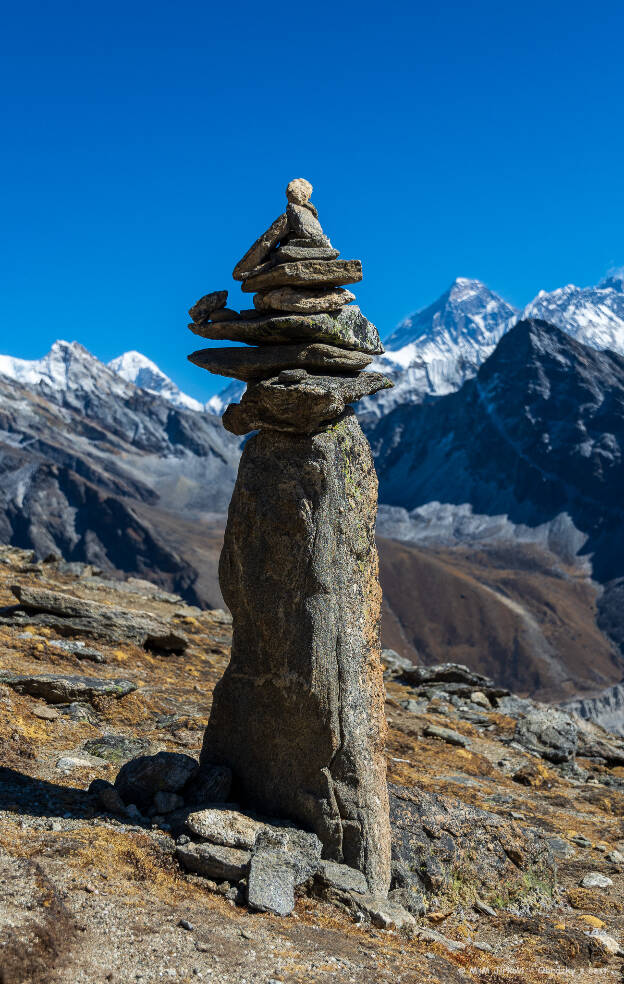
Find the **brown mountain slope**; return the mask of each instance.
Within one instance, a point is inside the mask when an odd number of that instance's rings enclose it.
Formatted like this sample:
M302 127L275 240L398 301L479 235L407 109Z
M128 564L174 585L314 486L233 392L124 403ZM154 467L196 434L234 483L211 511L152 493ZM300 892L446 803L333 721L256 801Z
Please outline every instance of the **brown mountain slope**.
M418 547L379 537L380 575L384 596L382 644L424 664L452 661L462 662L516 692L559 701L578 694L592 694L622 679L624 668L613 646L595 623L597 588L584 574L564 566L554 556L534 546L504 545L486 549ZM225 518L214 514L194 515L186 518L145 505L133 506L144 523L158 529L159 540L198 573L192 587L208 606L223 606L218 584L218 562ZM170 590L170 584L160 576L157 580Z
M413 871L427 878L423 909L409 933L387 930L353 918L348 909L302 890L291 917L253 912L235 883L188 874L175 857L179 827L173 815L149 817L106 809L88 790L93 779L114 781L121 764L138 755L166 751L198 757L213 690L228 661L232 629L222 614L195 610L140 583L108 583L101 578L63 573L55 564L33 564L18 551L0 550L0 608L15 603L11 585L68 594L81 601L96 601L129 618L139 610L172 623L189 637L187 651L165 655L130 642L87 637L88 650L104 661L95 663L80 646L84 636L22 619L0 623L0 662L6 675L84 677L90 686L123 677L136 689L121 697L93 695L67 704L0 681L0 979L7 984L104 984L209 981L219 984L354 984L591 984L621 983L621 959L613 953L624 938L624 767L593 755L593 746L622 754L598 728L582 732L574 772L528 752L515 740L518 719L471 688L463 700L447 701L441 688L429 694L387 679L388 775L401 809L394 827L396 847ZM557 854L556 882L551 865L536 865L522 848L537 844ZM590 873L604 877L603 888L579 886ZM603 929L611 949L594 932Z
M497 682L519 693L537 695L544 699L561 699L574 693L595 691L622 678L623 667L608 639L600 631L595 622L597 589L586 577L555 562L553 557L532 546L501 547L484 550L422 548L380 538L380 568L384 597L383 644L427 665L446 660L460 662L495 678Z

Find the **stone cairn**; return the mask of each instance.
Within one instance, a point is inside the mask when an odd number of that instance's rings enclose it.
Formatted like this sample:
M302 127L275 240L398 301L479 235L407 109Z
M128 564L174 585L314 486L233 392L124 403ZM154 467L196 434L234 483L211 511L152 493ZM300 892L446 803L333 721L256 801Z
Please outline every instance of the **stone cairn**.
M251 247L232 272L244 292L253 294L253 309L237 312L226 307L227 290L203 296L190 311L192 332L206 338L249 343L249 347L209 348L192 353L189 360L208 371L248 382L241 402L227 407L222 424L237 436L257 431L245 444L230 506L219 570L221 590L233 617L232 659L216 689L201 756L202 765L228 766L234 775L234 796L244 807L306 826L319 836L325 857L363 872L371 892L384 895L390 884L390 834L384 746L386 731L379 639L380 593L375 535L377 481L370 450L350 403L392 385L382 374L361 372L383 350L376 328L363 316L346 286L362 279L360 260L341 260L320 226L308 181L299 178L287 185L287 209Z

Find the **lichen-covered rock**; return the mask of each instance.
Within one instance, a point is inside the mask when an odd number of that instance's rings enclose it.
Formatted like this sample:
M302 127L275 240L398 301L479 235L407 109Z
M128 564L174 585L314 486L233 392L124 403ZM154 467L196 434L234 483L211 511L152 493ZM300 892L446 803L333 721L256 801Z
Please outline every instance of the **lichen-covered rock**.
M362 278L362 268L360 260L344 260L338 259L329 261L321 260L311 260L293 261L276 266L247 278L242 284L241 289L245 292L252 292L282 286L301 286L308 287L316 284L320 285L337 286L359 282Z
M361 373L357 375L343 376L315 375L304 373L295 377L289 373L283 372L277 376L248 387L239 404L230 404L223 417L223 426L236 435L241 435L264 428L295 434L312 434L322 428L333 425L344 412L349 403L393 385L386 377L378 373Z
M245 381L271 377L283 369L301 367L315 371L353 373L364 368L372 361L372 357L367 354L330 345L315 343L298 343L279 346L213 348L198 350L187 357L191 362L213 373L232 377Z
M552 892L556 871L553 854L548 843L537 831L519 826L496 815L448 798L426 792L415 787L411 789L390 785L390 803L392 834L392 888L403 889L403 903L414 913L421 911L423 893L432 892L442 896L446 891L469 902L477 896L490 902L506 905L519 900L531 892L546 897Z
M255 308L261 311L282 310L288 312L314 313L337 310L355 299L355 294L343 288L317 289L303 289L299 288L283 287L256 294L253 299Z
M348 305L336 313L325 312L313 314L288 314L260 315L254 310L241 312L236 319L218 323L206 321L188 326L194 334L210 339L236 341L256 345L290 344L296 341L313 341L380 355L384 351L377 329L362 313L357 305Z
M314 830L323 844L325 857L364 871L371 892L387 892L390 875L390 845L384 749L385 731L384 694L379 645L380 592L374 531L377 497L377 482L369 446L352 412L326 432L309 437L264 430L246 443L229 512L220 568L220 587L235 620L231 661L215 691L201 761L230 766L234 776L234 795L241 804L290 819Z

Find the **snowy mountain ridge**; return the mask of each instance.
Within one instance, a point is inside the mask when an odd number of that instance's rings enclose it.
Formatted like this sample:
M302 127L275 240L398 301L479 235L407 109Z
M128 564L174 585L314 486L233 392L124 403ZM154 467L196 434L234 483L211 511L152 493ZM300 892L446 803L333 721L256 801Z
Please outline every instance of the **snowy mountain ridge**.
M479 368L493 352L503 335L521 319L538 318L555 325L580 342L598 350L611 350L624 355L624 270L611 272L597 287L579 288L572 284L549 292L542 290L520 313L478 280L458 277L448 290L433 304L405 318L385 341L386 353L375 360L374 367L394 380L395 387L361 402L362 412L369 416L380 417L401 403L418 403L430 396L441 396L460 389L466 380L474 377Z
M420 403L423 399L445 395L460 389L466 380L473 378L506 332L520 319L539 318L555 325L580 342L598 350L611 350L624 355L624 270L615 270L595 287L578 287L572 284L550 291L542 291L520 312L478 280L459 277L437 301L405 318L385 340L386 352L375 359L371 367L388 375L394 382L394 388L360 402L358 412L364 417L379 418L401 403ZM118 386L131 384L161 397L177 408L220 415L230 403L240 400L246 384L233 380L204 404L185 393L151 359L136 351L128 351L108 362L106 382L102 374L98 383L111 392ZM78 343L58 340L43 358L35 360L26 360L0 354L0 374L47 392L64 391L78 383L85 387L94 386L93 374L76 372L76 366L86 358L94 358Z
M598 350L611 350L624 355L624 276L620 273L607 277L596 287L580 288L571 284L550 292L540 291L534 300L523 311L522 318L539 318L556 325L578 341Z
M202 403L186 394L151 360L139 352L131 350L115 358L108 363L108 367L124 379L147 391L160 396L179 408L202 412L205 408Z

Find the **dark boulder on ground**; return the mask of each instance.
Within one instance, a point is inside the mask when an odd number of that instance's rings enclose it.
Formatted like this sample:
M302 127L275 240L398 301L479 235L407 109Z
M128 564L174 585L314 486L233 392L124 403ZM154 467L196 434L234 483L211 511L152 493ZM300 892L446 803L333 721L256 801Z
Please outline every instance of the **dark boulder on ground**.
M126 804L133 803L141 810L148 809L157 792L179 792L199 769L197 761L188 755L163 751L151 756L140 756L126 763L119 772L115 781L115 786Z

